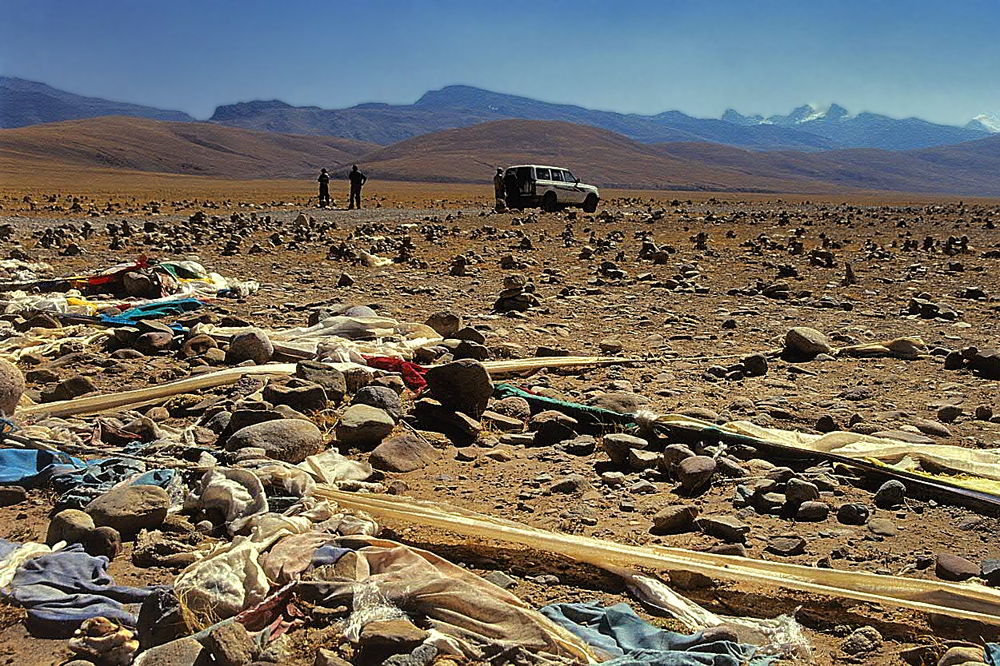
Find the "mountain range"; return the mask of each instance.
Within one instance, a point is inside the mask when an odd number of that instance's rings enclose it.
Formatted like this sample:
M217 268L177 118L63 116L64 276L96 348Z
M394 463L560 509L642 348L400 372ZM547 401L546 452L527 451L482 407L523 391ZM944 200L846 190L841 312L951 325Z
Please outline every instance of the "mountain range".
M459 85L428 92L411 105L363 104L343 109L324 109L312 106L296 107L281 101L254 101L218 106L209 123L267 132L336 137L384 145L443 130L467 127L485 122L507 119L562 121L605 129L642 143L709 142L756 150L790 150L812 152L847 148L879 148L889 150L905 150L954 144L987 137L1000 131L1000 113L982 114L963 127L935 124L915 118L897 119L873 113L851 114L836 103L823 111L807 104L784 116L746 116L730 109L719 119L699 119L674 110L654 115L626 114L546 102ZM0 127L7 128L106 115L119 115L185 122L195 121L185 113L79 96L43 84L0 76Z
M501 120L426 134L385 146L338 138L295 135L232 128L204 122L168 122L141 118L103 117L0 130L0 181L5 173L23 174L65 169L81 175L82 183L88 170L204 175L225 178L302 178L306 190L322 165L337 179L343 179L351 163L358 162L374 183L387 180L482 183L486 193L495 167L532 161L566 166L584 181L604 187L671 190L822 194L875 190L1000 197L1000 135L956 145L905 151L854 149L817 152L757 151L701 142L643 143L603 129L561 121Z
M142 117L160 120L191 122L195 119L184 112L165 110L133 104L108 101L104 99L83 96L59 90L43 83L8 77L0 77L0 128L22 127L37 124L111 115Z

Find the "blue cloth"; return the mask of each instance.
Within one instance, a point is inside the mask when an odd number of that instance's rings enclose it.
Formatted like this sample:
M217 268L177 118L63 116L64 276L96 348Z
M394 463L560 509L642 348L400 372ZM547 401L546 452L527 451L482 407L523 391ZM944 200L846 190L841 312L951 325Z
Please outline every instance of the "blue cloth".
M0 561L5 559L13 552L22 545L15 542L12 542L5 539L0 539Z
M31 487L44 483L53 474L84 466L84 462L79 459L60 453L30 449L0 449L0 484L14 484Z
M317 567L329 564L334 564L345 554L352 551L329 544L317 548L313 553L311 563L312 567Z
M116 315L100 315L101 322L107 325L118 326L133 326L138 320L181 314L199 309L205 306L203 302L193 298L187 298L159 303L151 303L135 307ZM169 326L176 330L185 330L183 326L175 323Z
M987 643L985 647L985 651L987 663L991 666L1000 666L1000 644L994 643Z
M123 604L140 603L158 588L154 587L138 588L115 585L107 572L109 562L106 557L95 557L86 553L81 544L73 544L63 550L29 560L16 572L11 585L12 597L28 610L27 628L33 635L49 638L63 638L71 636L74 630L86 619L101 616L135 627L135 618Z
M727 641L706 642L702 631L688 636L660 629L644 621L625 604L603 607L596 601L583 603L552 604L541 609L541 613L569 631L611 660L602 662L605 666L742 666L754 655L755 647Z
M144 473L132 481L130 485L146 485L157 486L166 489L174 479L177 473L175 470L165 469L156 469Z
M51 483L60 496L56 503L56 511L70 508L81 509L91 501L127 478L145 472L145 465L139 461L123 458L94 459L81 464L81 469L73 469L52 475Z

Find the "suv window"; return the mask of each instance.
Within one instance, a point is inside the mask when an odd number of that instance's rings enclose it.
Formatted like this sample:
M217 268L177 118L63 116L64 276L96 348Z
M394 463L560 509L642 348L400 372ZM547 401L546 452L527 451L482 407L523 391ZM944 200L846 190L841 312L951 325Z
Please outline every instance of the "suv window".
M551 181L563 182L563 172L557 169L551 169Z
M541 180L550 180L550 170L546 168L536 168L536 179Z
M574 183L576 180L572 173L567 170L568 171L563 171L563 178L565 182Z

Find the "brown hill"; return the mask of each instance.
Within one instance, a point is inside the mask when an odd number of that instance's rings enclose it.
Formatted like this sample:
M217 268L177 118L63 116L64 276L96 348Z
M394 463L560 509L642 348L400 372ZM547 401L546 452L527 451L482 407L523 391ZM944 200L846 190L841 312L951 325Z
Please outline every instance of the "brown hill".
M43 165L122 169L149 172L200 175L233 178L270 178L314 176L319 169L350 161L374 148L373 144L331 137L307 137L245 130L204 123L180 123L119 116L109 116L13 129L0 130L0 162L6 169L29 164L36 168Z
M672 155L660 145L643 144L606 130L557 121L505 120L424 135L375 150L362 158L367 173L373 177L398 180L418 180L442 182L488 182L496 167L524 163L554 164L567 167L584 181L608 187L685 190L752 191L786 192L791 191L829 191L835 188L818 181L783 172L776 176L756 174L743 169L718 165L706 157L719 149L746 152L712 144L681 144L705 148L706 156L695 153Z
M950 146L908 151L857 149L812 153L790 152L756 152L723 145L691 142L658 144L642 144L605 130L560 122L505 120L424 135L376 150L362 158L370 175L387 179L468 182L487 182L493 172L490 166L523 163L550 163L567 167L584 180L607 187L693 190L819 193L851 190L942 193L972 196L1000 196L1000 136Z
M716 144L696 143L643 144L606 130L557 121L503 120L424 135L384 147L336 138L259 132L202 123L179 123L120 117L103 117L0 131L0 173L28 173L40 169L107 169L237 178L311 178L322 165L340 177L353 161L361 163L371 178L403 181L489 183L496 167L522 163L551 163L572 169L583 181L615 188L813 194L876 190L973 196L1000 196L1000 136L951 146L900 152L860 149L814 153L750 151Z

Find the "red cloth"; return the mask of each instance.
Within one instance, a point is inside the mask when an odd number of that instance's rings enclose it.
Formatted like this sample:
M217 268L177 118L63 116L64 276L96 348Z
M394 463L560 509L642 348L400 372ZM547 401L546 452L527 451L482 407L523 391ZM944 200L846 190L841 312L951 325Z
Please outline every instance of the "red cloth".
M370 367L398 373L402 376L405 385L416 394L421 393L426 387L426 381L424 376L426 369L412 362L397 358L387 357L364 356L365 360Z

